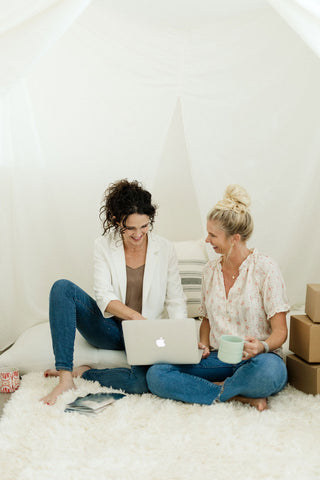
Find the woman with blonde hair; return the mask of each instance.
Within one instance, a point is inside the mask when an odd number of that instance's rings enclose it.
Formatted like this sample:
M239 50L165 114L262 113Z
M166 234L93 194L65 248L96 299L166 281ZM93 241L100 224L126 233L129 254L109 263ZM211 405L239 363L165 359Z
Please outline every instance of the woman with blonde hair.
M273 395L283 389L287 382L287 371L281 356L281 348L287 337L286 314L289 310L283 278L277 265L271 258L247 247L247 242L253 232L253 222L249 207L251 202L246 190L238 185L229 185L222 200L208 213L207 226L208 235L206 240L219 256L205 265L202 281L202 319L199 348L203 349L202 361L196 365L153 365L147 373L147 380L150 391L159 396L191 403L210 404L219 401L238 400L256 407L260 411L267 408L267 397ZM246 339L242 360L236 364L230 364L220 361L217 356L220 337L225 334L238 336Z

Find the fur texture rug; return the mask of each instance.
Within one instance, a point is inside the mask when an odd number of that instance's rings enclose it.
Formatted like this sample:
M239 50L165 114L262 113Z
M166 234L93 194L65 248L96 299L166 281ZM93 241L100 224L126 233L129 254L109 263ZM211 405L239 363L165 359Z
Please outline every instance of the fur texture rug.
M82 379L76 379L77 390L65 392L51 408L37 401L55 386L57 379L53 378L45 379L41 373L31 373L24 376L19 389L6 404L0 426L0 462L1 480L157 480L291 479L320 479L320 398L302 393L289 386L282 392L269 400L269 409L261 413L249 406L234 402L209 406L190 405L158 398L150 394L129 396L116 402L94 417L73 413L64 413L65 405L80 395L111 390L99 386L98 382L87 382Z

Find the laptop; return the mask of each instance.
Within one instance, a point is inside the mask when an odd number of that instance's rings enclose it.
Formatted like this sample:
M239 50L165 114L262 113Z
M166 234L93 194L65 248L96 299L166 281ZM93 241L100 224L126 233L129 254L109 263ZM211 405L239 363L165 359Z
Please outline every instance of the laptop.
M199 363L202 357L203 350L198 348L199 332L201 322L192 318L185 318L183 319L158 319L136 320L126 320L122 321L122 325L127 359L129 365L150 365L158 363L183 364L195 364Z

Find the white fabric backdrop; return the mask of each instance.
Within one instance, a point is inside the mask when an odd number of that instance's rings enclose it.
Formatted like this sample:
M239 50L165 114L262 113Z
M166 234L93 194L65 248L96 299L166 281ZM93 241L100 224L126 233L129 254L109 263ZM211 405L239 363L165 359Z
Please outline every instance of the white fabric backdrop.
M55 262L50 253L50 243L54 237L55 227L50 219L56 210L48 194L50 190L46 161L43 156L28 90L25 84L24 78L34 65L63 34L90 2L90 0L66 0L62 1L42 0L12 0L1 2L0 84L0 196L1 242L0 339L0 350L11 344L24 329L45 317L47 293L47 278L50 273L50 257Z
M313 50L320 56L320 4L319 0L269 0L269 2L277 11Z
M48 292L53 281L62 277L70 278L90 293L92 289L92 243L99 231L98 212L103 191L108 183L122 177L137 178L155 193L155 200L160 203L158 232L173 240L198 238L205 235L205 217L208 210L221 196L227 183L242 183L251 194L256 227L252 244L278 261L284 274L291 304L303 303L306 282L320 282L320 259L317 237L320 230L317 207L320 195L318 186L320 146L319 103L320 62L316 56L265 0L202 1L200 8L196 0L159 2L95 0L84 10L89 3L64 0L52 3L45 13L68 5L68 14L55 16L52 41L46 43L46 54L37 55L34 42L34 55L18 75L4 77L2 101L1 132L1 291L0 349L6 347L25 329L48 318ZM27 29L42 17L38 12L29 22L25 20L22 26ZM9 14L8 26L16 25ZM5 49L5 58L10 57L10 49ZM178 97L181 103L181 114L177 105ZM165 221L174 214L174 222Z

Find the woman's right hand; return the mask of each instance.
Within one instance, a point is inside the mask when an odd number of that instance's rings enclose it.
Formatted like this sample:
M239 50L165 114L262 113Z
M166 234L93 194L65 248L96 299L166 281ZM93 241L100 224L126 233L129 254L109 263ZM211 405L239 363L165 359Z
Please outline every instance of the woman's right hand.
M208 345L204 345L203 343L199 342L198 344L198 348L203 350L202 358L207 358L210 354L210 349Z
M139 312L135 312L135 314L134 312L130 318L130 320L146 320L146 318L142 316Z
M126 320L145 320L146 318L136 311L127 306L118 300L114 300L110 301L105 310L105 312L111 314L119 319Z

